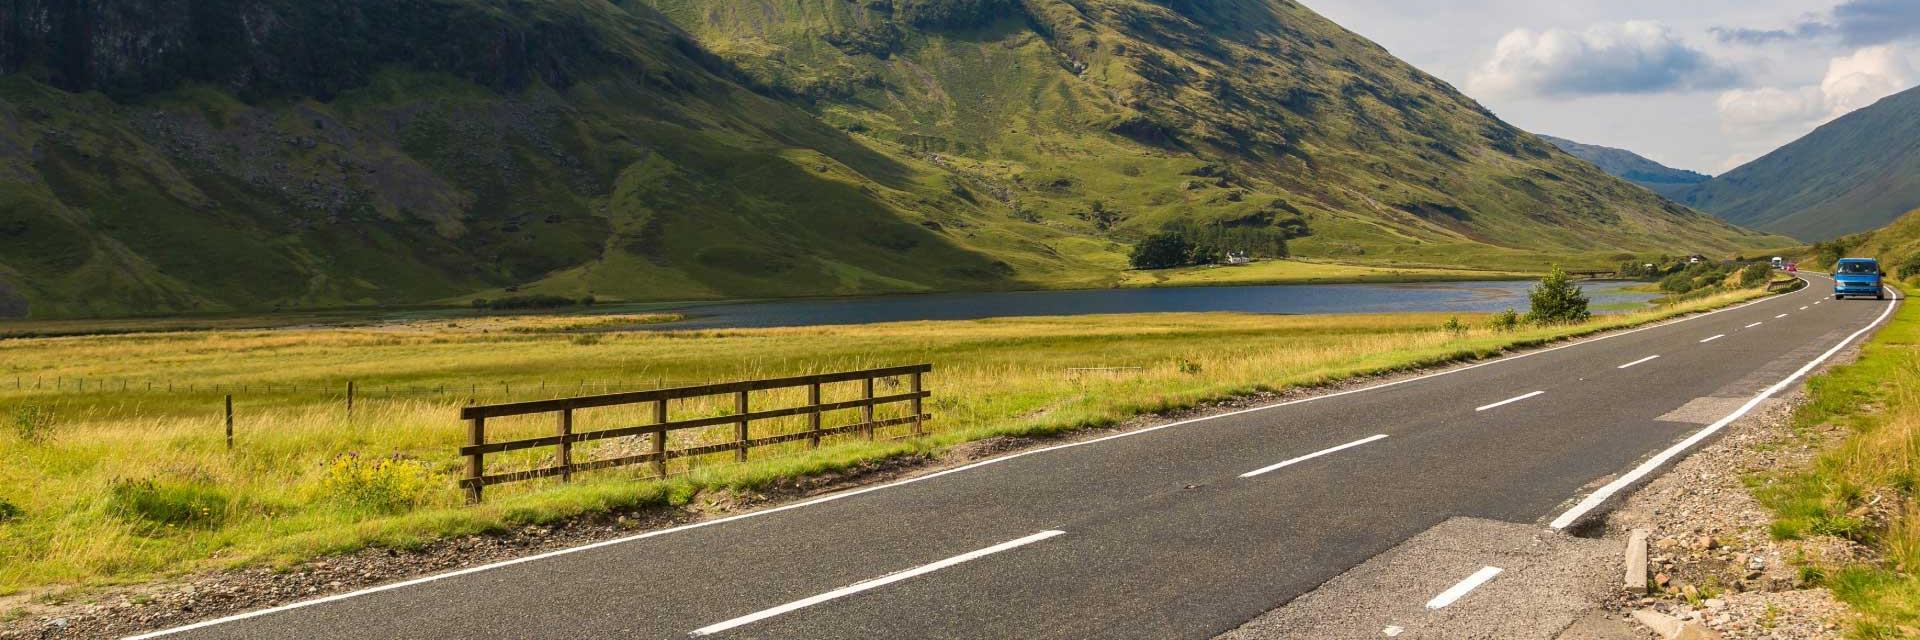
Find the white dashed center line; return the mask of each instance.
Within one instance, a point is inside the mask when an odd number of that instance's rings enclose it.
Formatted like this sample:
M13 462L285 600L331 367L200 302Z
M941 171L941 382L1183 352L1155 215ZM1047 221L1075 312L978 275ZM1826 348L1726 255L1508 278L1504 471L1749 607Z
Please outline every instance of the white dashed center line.
M1625 369L1660 358L1662 356L1655 355L1617 366L1617 369Z
M1698 342L1702 343L1706 343L1714 341L1719 339L1725 337L1725 334L1718 334L1713 336L1703 339Z
M1764 322L1756 322L1745 326L1744 328L1751 328L1759 326Z
M1425 604L1426 608L1435 610L1443 608L1453 603L1487 582L1504 570L1497 567L1487 566L1436 596Z
M1476 408L1476 412L1484 411L1538 396L1543 395L1545 391L1535 391L1530 393Z
M1784 313L1776 316L1775 315L1775 319L1779 319L1787 317L1789 314Z
M1803 306L1798 309L1803 311L1809 309L1809 306Z
M918 567L858 583L847 587L701 628L690 632L694 636L710 635L843 597L915 577L1064 534L1066 532L1054 530L1040 533Z
M1248 478L1260 475L1302 462L1387 438L1389 435L1381 434L1323 450L1313 453L1298 457L1242 474L1240 478Z

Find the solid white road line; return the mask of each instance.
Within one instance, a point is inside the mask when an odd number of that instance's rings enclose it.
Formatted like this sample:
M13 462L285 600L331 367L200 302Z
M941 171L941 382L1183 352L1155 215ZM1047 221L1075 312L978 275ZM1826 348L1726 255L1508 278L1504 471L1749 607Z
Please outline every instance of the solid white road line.
M1443 608L1453 603L1501 573L1503 569L1491 566L1485 566L1475 573L1444 591L1426 603L1426 608L1435 610Z
M1755 322L1742 328L1751 328L1759 326L1763 324L1763 322Z
M704 636L742 626L843 597L905 580L977 559L1062 535L1064 531L1053 530L1035 534L904 571L865 581L839 589L697 629L690 633L694 636Z
M1848 345L1884 322L1898 306L1897 296L1872 323L1846 337L1837 344L1784 379L1764 390L1731 413L1684 440L1661 452L1586 497L1570 509L1553 520L1550 526L1554 529L1564 529L1623 489L1637 482L1678 454L1694 446L1748 413L1767 399L1785 389L1839 352Z
M1714 341L1719 339L1725 337L1726 334L1718 334L1713 336L1703 339L1698 342L1702 343L1706 343Z
M1660 355L1655 355L1617 366L1617 369L1625 369L1657 359L1661 357Z
M1535 391L1530 393L1476 408L1476 412L1484 411L1538 396L1543 395L1545 391Z
M1775 315L1775 319L1779 319L1787 317L1790 314L1783 313L1776 316Z
M1542 349L1369 386L1169 423L1081 441L1027 450L885 484L850 490L796 503L618 538L424 576L417 578L216 618L130 637L126 640L145 640L434 582L643 540L753 518L763 517L913 484L1035 455L1097 444L1112 440L1134 437L1193 424L1385 389L1514 361L1729 312L1785 298L1773 295L1728 307Z
M1305 455L1242 474L1239 478L1250 478L1302 462L1387 438L1386 433L1370 437Z

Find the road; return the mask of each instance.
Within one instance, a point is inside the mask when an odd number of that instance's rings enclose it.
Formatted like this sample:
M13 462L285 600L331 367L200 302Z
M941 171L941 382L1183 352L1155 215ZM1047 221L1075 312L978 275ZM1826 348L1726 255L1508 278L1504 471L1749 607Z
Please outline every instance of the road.
M1829 281L1811 274L1809 288L1732 309L1395 383L1044 449L790 506L163 632L182 638L670 638L706 635L723 638L1211 638L1273 609L1452 517L1574 528L1606 509L1602 485L1698 439L1791 381L1887 316L1894 302L1828 300ZM1471 602L1477 587L1502 577L1470 575L1431 602Z

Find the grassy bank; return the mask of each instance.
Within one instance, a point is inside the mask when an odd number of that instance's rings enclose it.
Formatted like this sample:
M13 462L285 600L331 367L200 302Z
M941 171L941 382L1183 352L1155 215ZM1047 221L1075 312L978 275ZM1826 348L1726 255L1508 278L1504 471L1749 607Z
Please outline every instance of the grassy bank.
M1171 269L1128 271L1124 275L1119 286L1131 287L1331 283L1380 283L1534 279L1539 277L1539 273L1420 266L1365 265L1296 260L1266 260L1245 265L1233 266L1212 265Z
M1503 350L1646 322L1762 294L1744 290L1652 311L1601 317L1582 325L1496 329L1489 317L1430 314L1315 316L1184 314L1022 319L704 332L577 334L567 318L445 320L384 327L204 332L0 341L0 498L15 506L0 523L0 594L94 586L240 563L285 561L373 544L407 547L425 540L613 509L684 504L701 491L760 488L795 475L834 471L882 458L933 454L958 443L994 436L1052 434L1262 391L1486 357ZM459 405L622 388L763 377L931 361L935 436L919 441L840 441L813 453L798 448L741 465L679 460L665 482L622 470L585 474L573 483L533 482L499 487L482 507L464 507L455 487L464 428L454 419ZM580 431L633 423L637 416L598 409L575 417ZM238 386L236 446L224 445L220 397ZM550 421L501 422L496 438L551 433ZM613 455L634 444L615 440L576 450L576 460ZM676 417L725 414L726 407L676 406ZM351 378L362 394L350 416L339 393ZM689 434L676 447L726 438L725 429ZM541 459L502 457L495 471L541 463Z
M1891 321L1863 349L1858 361L1813 378L1809 383L1809 401L1793 416L1795 429L1810 436L1835 426L1848 432L1839 445L1820 455L1811 467L1778 477L1753 478L1760 498L1777 512L1772 535L1786 540L1833 536L1868 545L1880 554L1875 561L1808 559L1802 575L1823 582L1862 616L1851 635L1861 638L1920 638L1920 503L1914 496L1920 481L1920 305L1904 304Z

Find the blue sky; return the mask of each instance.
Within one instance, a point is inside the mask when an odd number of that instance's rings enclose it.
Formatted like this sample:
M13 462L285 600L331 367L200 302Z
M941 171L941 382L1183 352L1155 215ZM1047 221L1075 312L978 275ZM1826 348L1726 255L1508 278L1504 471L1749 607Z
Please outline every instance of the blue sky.
M1833 118L1920 83L1920 0L1305 0L1309 6L1471 95L1512 123L1532 131L1633 150L1665 164L1711 173L1722 173L1796 138Z

